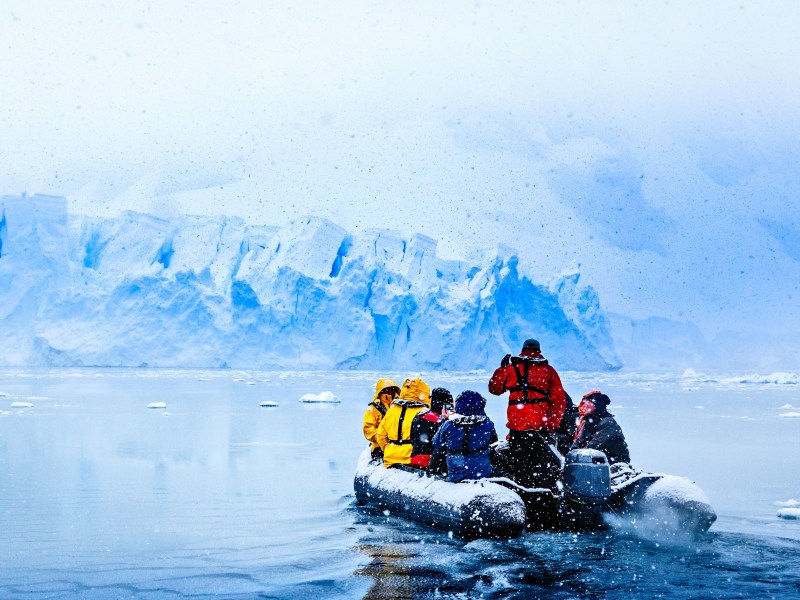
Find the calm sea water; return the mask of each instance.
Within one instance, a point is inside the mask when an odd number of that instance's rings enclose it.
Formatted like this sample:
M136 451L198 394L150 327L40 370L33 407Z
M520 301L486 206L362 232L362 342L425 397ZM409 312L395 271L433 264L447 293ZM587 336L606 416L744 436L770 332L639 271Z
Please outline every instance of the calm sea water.
M800 418L781 417L800 405L800 386L738 384L733 378L701 383L667 375L563 373L565 385L574 398L598 386L612 396L612 407L629 440L633 461L638 467L688 476L704 489L721 517L708 534L697 540L634 536L618 530L580 535L535 533L510 541L461 541L373 509L353 506L352 477L357 455L362 450L361 419L378 373L275 373L224 371L85 370L0 372L0 598L296 598L300 597L385 598L435 597L488 598L530 597L583 598L673 597L688 598L800 598L800 522L776 519L777 503L800 498ZM431 385L485 391L486 373L424 374ZM339 405L306 405L296 401L302 394L330 390L342 400ZM492 398L489 412L503 434L503 401ZM145 408L150 402L166 402L165 410ZM261 401L278 402L278 408L260 408ZM29 402L33 407L11 408L14 402Z

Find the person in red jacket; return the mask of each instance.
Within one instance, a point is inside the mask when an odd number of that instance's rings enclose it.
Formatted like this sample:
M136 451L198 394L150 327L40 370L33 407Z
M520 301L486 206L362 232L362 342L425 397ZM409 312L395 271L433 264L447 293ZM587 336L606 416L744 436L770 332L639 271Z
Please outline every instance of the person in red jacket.
M490 380L488 386L489 392L497 396L510 391L507 413L509 433L509 465L516 481L525 487L543 487L555 489L560 469L560 462L557 455L550 449L550 435L556 432L562 420L566 406L565 395L558 373L542 355L539 341L529 338L524 343L520 356L506 355Z

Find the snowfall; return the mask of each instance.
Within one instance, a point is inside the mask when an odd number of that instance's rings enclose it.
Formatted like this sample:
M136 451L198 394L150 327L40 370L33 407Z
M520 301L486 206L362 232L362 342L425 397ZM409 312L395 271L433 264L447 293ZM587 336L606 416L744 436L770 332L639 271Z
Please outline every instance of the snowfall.
M699 368L667 372L630 370L619 355L599 297L575 269L545 283L528 276L512 248L498 246L469 261L439 259L434 239L379 230L350 233L328 220L310 217L277 229L226 217L182 217L168 221L132 211L113 221L68 214L63 197L3 197L0 224L0 334L4 350L0 372L0 511L0 598L366 597L498 597L547 595L551 597L797 597L800 591L800 374L793 372L706 372ZM698 539L616 528L588 534L530 533L510 541L462 541L383 511L355 506L352 477L363 448L362 417L378 377L420 375L431 385L484 393L492 368L535 333L573 398L598 387L608 393L637 468L689 478L704 491L720 519ZM490 397L487 410L503 435L504 399Z

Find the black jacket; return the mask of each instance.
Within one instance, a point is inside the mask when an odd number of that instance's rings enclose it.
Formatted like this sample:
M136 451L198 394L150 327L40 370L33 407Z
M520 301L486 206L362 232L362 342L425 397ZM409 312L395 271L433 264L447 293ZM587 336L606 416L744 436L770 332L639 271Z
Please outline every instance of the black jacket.
M417 456L422 455L431 455L433 447L433 438L442 422L440 415L434 413L428 409L424 409L415 415L411 425L412 459ZM426 460L422 466L427 466Z
M565 395L566 405L564 414L561 422L555 434L557 442L557 447L560 453L564 455L568 452L574 440L576 427L579 416L578 409L574 404L569 394L565 390Z
M611 413L603 411L582 418L578 425L578 434L570 449L585 448L596 449L605 453L610 464L621 462L631 462L628 447L623 432Z

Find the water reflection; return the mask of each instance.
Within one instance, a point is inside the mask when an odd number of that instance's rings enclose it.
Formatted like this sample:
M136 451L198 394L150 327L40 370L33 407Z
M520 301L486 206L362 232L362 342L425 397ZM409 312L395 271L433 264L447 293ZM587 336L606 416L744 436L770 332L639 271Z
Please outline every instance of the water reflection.
M369 564L355 572L354 575L373 578L373 582L364 597L377 600L408 599L419 597L422 591L420 578L410 564L416 554L405 550L402 546L392 544L356 545L356 550L370 557Z

